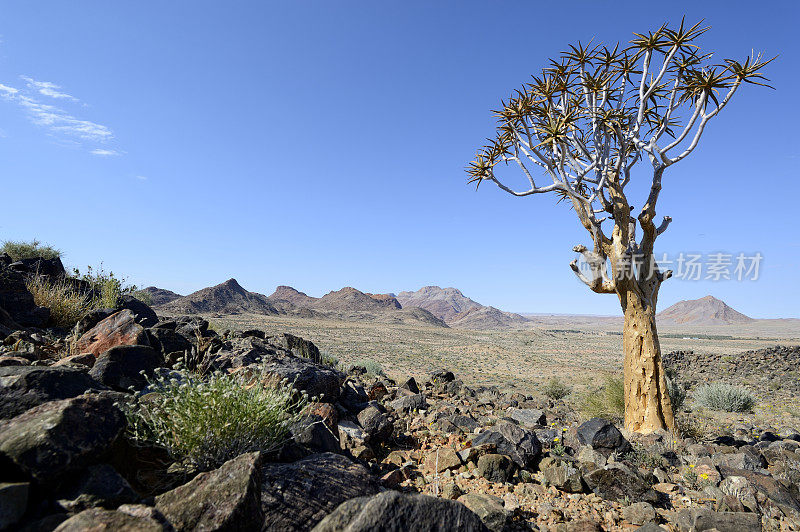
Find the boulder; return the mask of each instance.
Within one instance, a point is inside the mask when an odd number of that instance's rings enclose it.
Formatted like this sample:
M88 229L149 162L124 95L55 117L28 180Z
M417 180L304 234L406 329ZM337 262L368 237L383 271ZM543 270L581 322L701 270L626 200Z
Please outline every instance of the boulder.
M95 309L90 311L81 318L76 324L73 329L73 334L76 338L80 338L83 334L91 329L103 320L107 318L116 312L116 310L111 308L104 308L100 309Z
M149 343L158 345L163 355L175 352L184 352L191 349L192 345L185 337L170 329L166 328L152 328L147 330L151 340L156 339Z
M4 482L0 484L0 530L8 530L21 519L26 510L29 498L30 484L25 482L10 483Z
M262 459L261 454L256 452L242 455L227 462L216 470L200 474L188 483L156 497L155 502L156 509L163 514L176 530L235 531L261 530L264 520L264 516L260 503L260 467Z
M461 459L452 447L448 446L442 446L428 453L425 459L425 468L436 473L441 473L447 470L454 470L460 468L462 464Z
M613 423L601 418L593 418L580 425L577 429L577 438L581 444L587 445L607 456L611 453L617 451L621 452L629 449L630 445Z
M490 429L476 436L472 441L472 445L476 447L485 444L493 444L496 448L497 453L505 455L512 459L521 469L532 468L541 452L541 445L534 433L511 423L504 422L496 425Z
M155 312L145 303L130 294L125 294L119 297L117 308L118 310L129 309L134 315L135 322L146 328L154 326L159 320Z
M640 526L656 520L657 514L655 508L650 503L644 502L638 502L623 508L622 513L624 519L634 525Z
M370 441L380 442L386 440L391 437L394 427L391 419L376 407L371 405L359 412L357 418L359 423L369 437Z
M5 267L0 267L0 308L4 309L11 321L23 327L42 327L46 325L51 315L48 308L36 306L33 296L27 289L24 274Z
M512 409L509 413L509 417L524 427L533 429L546 424L546 416L542 410L534 409Z
M149 517L140 517L119 511L96 508L91 508L73 516L63 522L56 528L54 532L70 532L105 531L103 530L126 532L166 532L169 528Z
M41 257L33 257L18 260L8 265L10 269L26 274L45 276L56 278L65 276L66 274L62 261L59 257L55 257L48 259Z
M786 514L800 513L800 501L795 490L791 491L785 487L771 476L762 474L748 469L738 469L725 466L720 466L720 471L723 477L727 479L734 476L745 478L755 490L766 496L769 500L783 510Z
M443 530L458 530L464 532L484 532L488 530L479 517L464 505L454 501L423 495L404 494L394 491L387 491L378 495L351 499L343 503L314 527L313 532L336 532L346 530L350 532L366 532L370 531L399 532L411 531L420 532L437 532Z
M659 495L643 480L623 466L608 466L602 469L597 469L584 476L587 485L595 494L605 499L620 502L647 502L656 505L659 501Z
M32 362L27 359L22 357L12 356L4 356L0 356L0 367L19 366L27 366Z
M341 388L345 375L330 367L318 364L308 359L289 355L283 357L273 358L264 364L265 371L281 379L286 379L293 384L296 389L307 392L310 397L316 397L319 402L335 403L339 397Z
M321 416L311 414L307 416L295 425L290 428L295 442L302 445L315 452L338 452L341 450L338 438L338 431L335 435L325 422Z
M150 345L144 328L135 321L135 316L132 311L126 309L115 313L102 320L78 339L75 346L77 351L81 353L91 353L98 356L113 347L121 345Z
M45 403L3 423L0 427L0 462L4 462L11 476L18 476L22 479L30 477L43 484L61 479L68 473L85 467L99 460L117 438L125 426L123 413L114 405L114 399L106 394L88 394L78 397Z
M288 464L268 464L262 470L263 482L261 496L262 509L265 517L264 530L295 531L307 530L314 526L343 502L349 499L376 494L379 490L378 482L364 467L343 456L330 453L324 453L310 456L302 460Z
M758 532L762 530L760 517L757 513L733 512L716 512L704 509L683 509L678 513L677 528L680 532L700 532L714 530L718 532Z
M398 387L399 389L408 391L412 394L419 394L420 390L414 377L411 377Z
M510 481L515 471L516 467L509 457L499 454L486 454L479 457L477 465L478 473L484 478L492 482L498 482L502 483Z
M427 408L427 402L423 394L413 394L396 399L390 402L389 405L394 411L406 413L415 411Z
M455 380L455 376L453 372L445 369L437 369L430 372L430 376L431 380L434 384L445 384L451 382Z
M268 342L273 345L280 347L299 357L307 358L317 363L321 363L321 357L320 352L316 345L312 342L290 334L285 333L267 338Z
M18 415L29 409L50 401L65 399L76 397L91 389L103 389L104 387L81 369L65 367L29 366L16 366L14 367L0 367L0 419L7 419Z
M584 491L584 484L582 476L575 463L565 459L551 458L546 458L538 465L547 483L563 491L570 493L580 493Z
M122 504L138 502L139 497L124 478L111 466L107 464L99 464L91 466L74 480L61 489L56 497L58 505L68 512L75 513L91 507L115 508Z
M494 532L503 532L508 528L511 518L511 513L504 508L502 499L493 495L478 493L469 493L459 497L458 501L480 518L480 519L488 529Z
M139 345L118 345L104 352L99 356L89 372L90 376L104 385L120 391L141 390L147 385L147 377L152 377L155 369L164 364L163 356L150 347Z

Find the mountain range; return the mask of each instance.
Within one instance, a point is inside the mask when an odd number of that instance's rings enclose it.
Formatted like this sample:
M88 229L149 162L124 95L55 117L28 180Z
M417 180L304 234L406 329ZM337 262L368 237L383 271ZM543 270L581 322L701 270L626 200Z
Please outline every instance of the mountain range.
M186 296L156 287L143 289L151 296L153 306L162 312L170 314L235 314L246 313L355 321L369 321L385 323L419 323L432 326L479 330L522 329L536 325L541 319L509 312L478 303L452 287L425 286L414 292L404 291L396 295L391 293L378 294L366 293L349 286L330 292L319 298L308 295L289 286L280 286L269 296L246 290L233 278L221 284L199 290ZM709 295L695 300L680 301L657 314L658 324L709 326L753 323L757 321L735 310L722 301Z

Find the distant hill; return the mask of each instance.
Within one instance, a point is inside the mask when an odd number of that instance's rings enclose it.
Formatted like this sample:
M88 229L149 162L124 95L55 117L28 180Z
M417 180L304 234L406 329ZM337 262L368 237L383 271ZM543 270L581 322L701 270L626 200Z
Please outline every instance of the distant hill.
M483 307L484 306L465 296L457 288L441 288L437 286L426 286L414 292L405 291L399 293L396 298L403 307L418 307L427 310L437 317L447 322L451 321L457 315L466 311Z
M154 286L150 286L141 290L150 296L151 301L151 305L156 306L165 304L182 297L181 295L166 289L159 288Z
M163 311L177 313L209 313L236 314L246 312L260 314L281 314L265 295L247 291L234 279L230 279L216 286L202 289L186 296L180 297L157 307Z
M659 324L715 325L724 325L755 322L755 320L735 310L722 301L709 295L699 299L681 301L656 314Z
M530 323L528 319L518 314L502 311L490 306L483 306L479 308L471 308L464 312L455 315L447 324L452 327L468 329L483 330L523 327Z
M394 297L382 295L378 297L374 297L349 286L336 291L330 292L318 300L315 304L315 308L325 311L372 311L388 309L394 309L398 310L402 308L400 303Z

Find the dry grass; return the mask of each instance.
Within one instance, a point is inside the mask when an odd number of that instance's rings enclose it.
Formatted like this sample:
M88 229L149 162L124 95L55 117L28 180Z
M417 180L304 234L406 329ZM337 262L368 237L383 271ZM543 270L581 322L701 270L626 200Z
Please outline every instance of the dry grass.
M70 283L63 279L52 281L44 277L36 276L29 279L25 285L32 294L36 305L49 308L52 323L60 327L73 327L92 307L92 301L84 295L78 292Z

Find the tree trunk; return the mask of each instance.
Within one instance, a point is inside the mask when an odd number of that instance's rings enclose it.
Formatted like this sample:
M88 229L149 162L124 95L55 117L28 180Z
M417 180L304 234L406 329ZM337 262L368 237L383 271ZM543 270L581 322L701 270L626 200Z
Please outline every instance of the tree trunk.
M631 289L619 294L624 314L623 345L624 355L625 427L629 430L640 433L649 433L659 429L674 430L674 417L666 382L666 376L662 365L660 348L655 320L657 293L658 288L650 286L643 296L640 290Z

